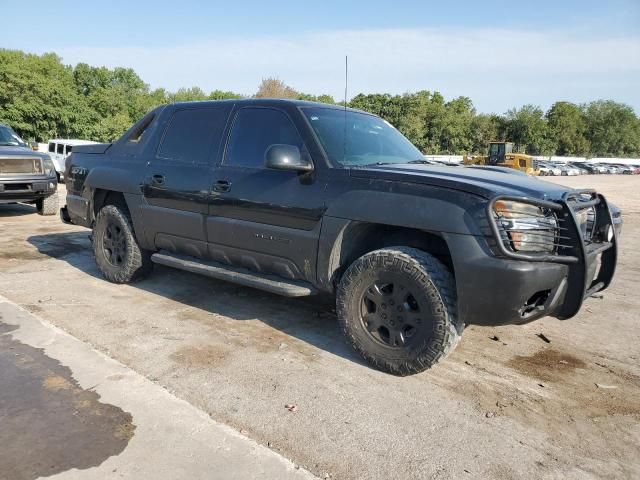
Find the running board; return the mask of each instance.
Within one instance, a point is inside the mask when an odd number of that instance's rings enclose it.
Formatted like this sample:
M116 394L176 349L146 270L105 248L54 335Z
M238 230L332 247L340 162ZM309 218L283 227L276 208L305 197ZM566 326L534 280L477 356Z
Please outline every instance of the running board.
M228 281L245 286L255 288L288 297L300 297L312 295L317 293L316 289L307 282L289 280L273 275L263 274L251 271L247 269L234 267L212 261L203 260L188 256L166 253L155 253L150 257L154 263L163 265L210 277L216 279Z

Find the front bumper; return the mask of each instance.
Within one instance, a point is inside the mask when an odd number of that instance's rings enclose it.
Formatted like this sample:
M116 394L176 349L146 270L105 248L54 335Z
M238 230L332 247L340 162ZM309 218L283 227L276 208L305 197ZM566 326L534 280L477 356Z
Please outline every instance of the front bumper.
M0 203L31 202L50 195L54 193L57 189L57 181L56 177L49 177L45 175L4 175L0 177Z
M586 298L608 287L614 275L617 258L617 240L619 224L615 226L605 198L592 192L574 192L557 203L558 213L567 229L564 233L571 238L571 246L562 248L556 255L526 255L509 251L504 245L496 227L493 238L488 243L486 238L461 235L447 235L446 240L452 254L457 288L459 316L465 324L498 325L527 323L545 316L567 319L577 314ZM592 202L597 211L595 232L606 231L610 225L613 230L611 241L584 243L572 210L577 194L593 194ZM492 210L494 201L507 197L499 197L491 201L487 211ZM521 198L517 200L537 203L529 199ZM539 201L546 206L549 202Z

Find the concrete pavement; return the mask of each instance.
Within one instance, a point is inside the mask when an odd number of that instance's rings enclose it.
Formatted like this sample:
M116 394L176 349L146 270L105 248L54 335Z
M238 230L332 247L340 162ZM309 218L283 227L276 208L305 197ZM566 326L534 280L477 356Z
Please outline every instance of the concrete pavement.
M34 479L43 476L64 480L118 478L153 479L310 479L314 477L281 456L230 428L214 421L202 411L175 397L163 388L64 332L50 325L0 296L0 451L0 480Z

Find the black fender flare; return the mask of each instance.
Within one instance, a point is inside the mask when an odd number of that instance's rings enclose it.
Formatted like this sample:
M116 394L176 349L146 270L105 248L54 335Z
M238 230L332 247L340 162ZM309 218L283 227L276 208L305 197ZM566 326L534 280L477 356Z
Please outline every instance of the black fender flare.
M138 240L143 248L149 248L144 232L144 223L142 220L142 204L143 200L140 181L136 177L132 176L131 171L123 169L105 166L95 166L89 173L84 183L82 196L88 201L89 215L94 216L95 210L96 192L105 191L116 192L122 194L124 198L132 218L134 231Z
M349 235L349 229L360 224L370 224L388 227L396 227L421 231L441 237L446 243L446 234L456 234L478 236L490 235L486 209L487 200L476 195L449 189L424 189L423 195L405 194L390 192L361 190L351 191L342 195L330 204L323 218L319 242L317 266L317 276L318 286L325 291L331 291L333 287L333 277L342 262L341 254L345 240L353 241Z

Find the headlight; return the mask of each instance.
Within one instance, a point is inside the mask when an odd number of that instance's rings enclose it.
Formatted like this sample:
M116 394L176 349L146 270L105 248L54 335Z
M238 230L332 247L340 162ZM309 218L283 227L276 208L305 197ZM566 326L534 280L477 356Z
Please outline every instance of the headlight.
M505 240L509 242L513 251L530 252L542 252L551 253L555 252L558 236L558 222L556 216L549 210L530 204L519 202L501 200L496 202L494 206L494 215L499 227L501 227L506 236Z
M56 173L55 166L53 162L50 158L45 158L43 161L44 170L45 174L49 175L50 176L54 176Z

